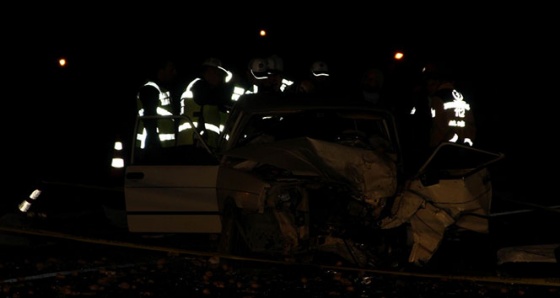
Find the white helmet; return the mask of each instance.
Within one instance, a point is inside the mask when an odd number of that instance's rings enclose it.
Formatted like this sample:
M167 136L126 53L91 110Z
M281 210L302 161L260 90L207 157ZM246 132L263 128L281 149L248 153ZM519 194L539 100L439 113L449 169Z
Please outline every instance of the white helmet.
M222 63L220 59L213 57L209 57L211 58L207 58L202 64L202 66L208 66L217 68L223 71L227 74L228 72L224 67L223 69Z
M251 59L248 66L249 70L253 76L255 78L259 80L268 78L267 67L267 61L261 58L253 58L255 59Z
M327 63L323 61L315 61L311 66L311 70L310 68L311 73L315 76L329 76L329 71Z
M225 81L228 82L230 81L233 75L233 74L222 66L222 63L220 59L213 57L209 57L211 58L207 58L202 64L203 67L214 67L218 69L223 71L225 76Z

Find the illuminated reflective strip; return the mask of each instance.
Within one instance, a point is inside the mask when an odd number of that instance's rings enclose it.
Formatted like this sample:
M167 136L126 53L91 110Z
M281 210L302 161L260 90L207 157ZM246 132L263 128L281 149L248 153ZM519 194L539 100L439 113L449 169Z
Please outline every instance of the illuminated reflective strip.
M220 128L217 126L213 124L205 123L205 129L212 131L219 134L220 132Z
M241 95L243 95L245 93L245 89L241 87L235 86L233 92L231 99L234 101L237 101Z
M180 125L178 129L179 131L180 132L191 129L193 128L190 123L186 122L188 123L184 123ZM196 127L198 125L197 122L193 122L193 123Z
M171 116L172 114L172 113L165 109L161 107L158 107L157 110L156 109L158 115L165 116Z
M436 111L434 110L436 109L431 108L430 113L431 111L431 117L434 118L435 118ZM416 113L416 109L417 108L413 107L410 112L410 115L414 115Z
M143 149L145 148L146 143L145 143L147 136L147 131L145 127L142 131L142 133L138 133L136 137L137 141L140 141L140 148Z
M471 110L470 109L470 105L464 101L463 100L463 95L459 92L457 90L453 90L452 93L454 99L453 101L445 102L444 105L444 109L446 110L450 109L454 109L455 115L457 117L461 117L461 118L465 117L465 111Z
M187 99L192 99L194 96L191 89L192 89L192 87L196 81L201 80L200 78L195 78L194 80L190 82L184 92L182 93L181 98L181 104L180 113L183 114L185 113L185 105L184 101Z
M233 76L232 72L229 71L222 67L217 67L223 70L225 73L226 71L226 76L225 81L226 83L230 81L231 80Z
M37 189L35 189L29 196L29 198L24 200L18 205L18 209L22 212L27 212L30 208L32 204L32 202L38 198L41 193L41 191Z
M159 137L160 141L170 141L175 140L175 135L173 134L159 134Z
M172 114L172 113L165 109L161 107L157 107L156 112L158 115L163 116L171 116ZM143 108L138 111L139 116L144 116L144 110Z
M267 79L269 77L266 75L260 76L256 75L256 74L251 68L250 72L255 79L259 80L263 79Z
M457 142L458 138L459 138L457 134L455 133L451 139L449 139L449 143L450 142L454 143Z
M330 75L327 73L318 73L312 72L313 75L317 77L321 76L325 76L327 77Z
M116 168L123 168L124 166L124 159L120 157L114 157L112 158L111 167ZM117 155L117 152L122 152L123 148L122 142L118 141L116 141L114 145L115 154L113 155Z
M455 101L444 103L444 109L461 109L470 110L470 105L467 103L463 101L457 100L453 100Z
M35 200L38 198L41 193L42 192L38 189L35 189L29 196L30 199Z
M160 103L162 106L166 106L171 104L170 97L170 92L168 91L163 92L158 85L154 82L150 81L151 82L147 82L144 86L151 86L156 88L159 92L159 97Z
M448 124L448 126L453 127L465 127L466 125L465 121L461 120L450 120Z
M252 88L252 90L249 89L245 91L245 94L254 94L258 93L258 87L257 85L253 85Z
M124 159L122 158L113 158L111 164L112 168L123 168L124 166Z
M465 138L463 142L465 144L470 145L468 146L473 146L473 143L471 139L469 138Z
M31 203L28 202L24 200L18 207L18 209L22 212L27 212L31 206Z
M282 86L281 84L280 90L283 91L289 86L290 86L295 82L285 79L282 80Z

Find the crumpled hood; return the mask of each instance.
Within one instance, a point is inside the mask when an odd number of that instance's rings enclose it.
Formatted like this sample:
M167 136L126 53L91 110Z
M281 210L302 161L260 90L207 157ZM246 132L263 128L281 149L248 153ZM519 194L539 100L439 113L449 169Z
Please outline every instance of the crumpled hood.
M366 198L375 199L392 196L396 192L397 184L397 174L396 165L387 155L370 150L359 148L303 137L274 142L240 147L228 151L224 155L248 160L248 162L240 164L235 167L249 169L260 163L272 165L283 169L290 170L294 175L319 176L328 180L348 183L363 194Z

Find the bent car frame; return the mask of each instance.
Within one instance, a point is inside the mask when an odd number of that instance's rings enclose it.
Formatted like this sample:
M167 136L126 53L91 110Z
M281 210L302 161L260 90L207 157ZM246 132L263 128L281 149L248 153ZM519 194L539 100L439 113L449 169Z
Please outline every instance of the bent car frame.
M322 97L293 94L266 95L252 94L242 96L230 112L218 148L209 148L199 132L194 135L199 140L192 145L160 149L149 154L149 148L134 147L125 170L125 199L128 230L134 233L210 233L219 235L218 247L221 253L308 259L320 252L333 253L359 266L378 265L383 256L398 250L405 252L409 263L422 264L428 262L437 250L449 227L488 234L488 216L492 197L492 187L488 166L503 158L502 154L451 143L441 144L414 175L405 175L403 157L394 118L390 112L342 96ZM158 121L173 121L197 126L186 116L161 117Z

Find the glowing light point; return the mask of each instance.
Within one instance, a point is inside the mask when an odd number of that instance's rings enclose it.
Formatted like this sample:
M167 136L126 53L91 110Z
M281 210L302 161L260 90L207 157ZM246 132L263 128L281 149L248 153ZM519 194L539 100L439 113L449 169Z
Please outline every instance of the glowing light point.
M261 37L265 37L267 34L266 30L262 29L261 29L259 33L259 34Z
M67 60L64 58L59 58L58 63L60 67L65 67L67 64Z

